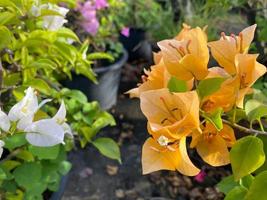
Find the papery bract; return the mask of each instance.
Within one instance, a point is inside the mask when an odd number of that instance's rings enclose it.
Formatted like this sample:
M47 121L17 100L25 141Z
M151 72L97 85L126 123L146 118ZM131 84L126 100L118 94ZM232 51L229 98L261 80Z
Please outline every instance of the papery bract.
M62 100L61 104L59 109L52 119L63 128L65 134L70 135L68 136L73 137L73 135L70 127L66 122L66 109L64 101Z
M168 146L168 145L164 146L159 144L157 141L150 137L151 138L148 138L143 146L142 153L142 164L143 174L151 173L152 172L165 169L166 170L177 170L184 175L193 176L199 173L200 170L193 165L188 156L186 148L186 138L184 137L183 136L180 140L173 144Z
M204 161L213 166L220 166L225 165L230 163L230 161L228 147L232 147L232 146L235 142L236 141L233 129L229 126L227 124L223 124L223 128L221 131L217 131L217 129L210 123L206 123L206 125L203 129L202 133L195 131L192 136L192 141L190 147L192 148L196 148L198 153L202 158Z
M10 122L9 118L5 112L3 112L0 108L0 129L1 129L6 132L10 129Z
M205 32L200 28L199 27L186 31L186 34L182 34L181 40L172 39L170 40L164 40L157 43L160 49L162 54L164 63L166 66L170 74L176 77L181 80L190 80L193 78L200 80L204 78L208 73L207 66L209 58L209 53L207 45L207 37Z
M0 159L2 156L3 152L3 148L5 144L4 141L0 140Z
M108 7L109 5L106 0L93 0L95 1L94 4L96 9L103 9Z
M160 132L167 129L169 132L172 138L176 138L178 139L189 134L193 129L199 129L199 100L196 92L195 91L183 93L170 93L168 89L160 89L158 90L153 90L141 93L140 99L141 103L141 109L144 114L148 120L148 123L150 127L152 132Z
M145 80L142 81L145 81L141 84L140 84L138 88L135 88L127 92L129 95L130 93L130 97L140 97L140 95L141 93L146 91L151 90L166 88L169 80L170 76L166 70L166 69L162 60L158 64L151 67L151 71L149 71L145 70L145 75L143 76Z
M26 134L26 138L29 143L35 146L42 146L40 147L53 146L62 143L64 143L64 131L63 129L55 120L51 119L43 119L30 124L25 130Z
M65 18L66 15L69 11L69 9L50 4L44 4L40 7L43 9L46 9L54 11L59 13L62 16L56 15L52 15L44 16L43 19L43 27L50 30L55 31L62 27L65 22L66 24L67 20Z
M130 28L128 27L123 27L121 30L121 34L126 37L129 37L130 35Z
M213 56L220 65L225 68L226 71L230 74L234 74L236 73L235 60L235 56L238 54L246 54L253 39L255 30L256 28L256 24L246 28L242 31L240 32L238 36L232 34L231 36L226 36L223 32L221 38L221 39L216 41L210 42L208 44L211 49L211 52Z

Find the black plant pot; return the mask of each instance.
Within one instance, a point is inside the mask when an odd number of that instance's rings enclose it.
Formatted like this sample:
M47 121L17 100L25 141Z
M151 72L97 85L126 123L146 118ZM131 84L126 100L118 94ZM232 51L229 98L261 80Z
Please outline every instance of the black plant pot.
M117 101L117 94L120 81L121 70L123 66L126 62L128 58L128 54L126 50L123 50L123 54L122 54L121 58L114 63L107 66L99 67L95 68L94 71L97 74L98 84L95 84L87 78L81 75L73 74L72 81L64 81L63 85L69 88L81 90L88 98L90 101L97 100L100 104L103 109L108 109L115 105Z
M49 200L60 200L62 197L64 193L67 183L69 177L69 173L67 174L61 178L60 184L59 188L57 192L52 193L51 198L50 196Z
M119 39L122 44L127 51L129 55L128 61L131 61L138 60L142 59L150 63L152 62L152 50L151 45L147 39L146 33L143 29L135 28L131 28L129 37L125 37L124 35L120 35L120 37Z

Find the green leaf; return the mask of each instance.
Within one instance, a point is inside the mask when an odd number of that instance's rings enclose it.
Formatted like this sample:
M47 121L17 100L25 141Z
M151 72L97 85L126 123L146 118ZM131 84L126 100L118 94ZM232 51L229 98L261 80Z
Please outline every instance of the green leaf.
M110 138L106 138L102 137L103 138L98 138L92 142L93 144L103 155L112 159L115 159L119 161L119 163L121 163L121 159L120 152L118 145L115 141Z
M230 159L235 180L238 180L243 177L253 172L257 169L263 164L265 160L265 156L263 148L263 144L261 140L259 138L252 136L247 136L238 140L234 146L232 148L230 152Z
M267 171L265 171L256 176L250 187L246 196L245 200L265 200L267 197L267 192L266 188L267 184Z
M32 154L40 159L56 159L59 153L60 145L56 145L51 147L42 147L32 146L33 145L29 146L29 150Z
M218 77L217 77L215 78L211 78L205 79L199 82L198 86L197 87L197 91L199 95L200 99L201 99L206 96L210 95L220 89L221 85L224 81L226 79Z
M221 108L216 109L213 113L204 113L203 116L206 120L213 124L218 131L222 130L223 129L223 125L221 116L223 112L223 109Z
M62 161L60 164L59 171L62 175L66 175L70 170L72 166L72 164L70 162L66 161Z
M245 110L249 121L253 122L255 120L259 120L261 118L265 116L267 116L267 105L266 105L262 103L257 100L253 99L246 101Z
M3 164L2 162L2 166L9 171L13 170L15 168L21 164L20 162L12 160L6 160Z
M12 150L18 147L25 145L27 142L25 138L25 134L23 134L19 133L21 134L16 134L9 137L6 137L4 140L5 144L5 148L6 148L11 151Z
M246 176L241 179L240 184L242 186L243 186L248 189L250 188L250 186L252 183L254 179L254 176L253 176L250 174Z
M34 161L34 157L33 156L29 151L23 150L19 152L16 156L16 157L29 162L32 161Z
M16 17L16 14L12 12L6 11L8 12L1 11L0 16L0 25L5 25L9 23L14 21Z
M170 92L186 92L188 90L186 81L177 79L178 78L172 77L171 77L168 83L168 88Z
M224 199L225 200L244 200L247 193L247 190L243 187L236 187L230 191L226 196Z
M85 94L84 95L81 91L77 90L70 90L66 88L65 88L61 90L62 95L67 97L72 98L83 104L86 103L87 103L88 100Z
M30 80L23 85L28 86L30 86L38 90L42 93L47 95L51 95L51 92L52 88L46 83L47 82L43 80L38 78L34 78Z
M15 169L13 174L14 174L15 181L22 187L29 189L33 188L35 185L39 183L42 175L42 169L40 164L36 163L30 163L26 162Z
M57 33L58 37L63 37L69 39L71 39L77 42L81 42L80 41L77 35L70 29L63 27L64 28L59 28L61 29L57 30Z
M90 60L105 59L107 59L111 61L112 62L114 61L114 57L110 54L103 52L94 52L96 53L91 53L87 55L87 59Z
M267 139L266 135L258 135L257 137L262 140L263 144L264 152L266 156L267 154ZM267 170L267 159L265 159L265 161L263 165L254 172L257 174L263 171Z
M14 86L18 84L21 80L21 73L11 73L13 74L8 74L8 75L4 77L4 83L2 83L6 86Z
M4 26L0 26L0 50L1 50L6 47L10 44L12 40L12 36L9 30L9 29Z
M1 167L0 170L0 180L2 180L6 179L7 176L5 172Z
M235 181L233 175L226 177L220 181L217 185L218 189L225 194L228 194L231 190L237 186L239 186L238 182Z

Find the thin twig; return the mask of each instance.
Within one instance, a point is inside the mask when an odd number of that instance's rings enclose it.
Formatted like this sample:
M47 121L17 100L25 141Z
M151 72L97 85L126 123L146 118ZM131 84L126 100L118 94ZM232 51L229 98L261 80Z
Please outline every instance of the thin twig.
M227 120L223 119L222 118L223 123L227 124L234 128L235 128L247 134L256 134L267 135L267 132L263 131L256 130L254 129L250 129L242 126L235 123L233 123Z

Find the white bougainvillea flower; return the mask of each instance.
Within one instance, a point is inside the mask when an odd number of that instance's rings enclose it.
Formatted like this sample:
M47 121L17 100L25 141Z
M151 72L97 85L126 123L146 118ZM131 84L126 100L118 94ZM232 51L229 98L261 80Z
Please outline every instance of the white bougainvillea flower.
M10 129L10 121L6 113L4 112L0 109L0 129L1 129L6 132Z
M73 135L70 127L66 122L66 109L64 101L62 100L60 107L57 113L56 113L52 119L56 121L56 123L58 123L63 129L65 134L66 134L71 137L73 137Z
M29 87L26 91L26 94L21 101L20 101L11 108L8 114L8 117L10 121L17 121L17 128L21 130L23 130L32 123L34 116L34 115L38 110L41 107L46 103L50 101L51 101L51 99L47 99L43 100L38 106L38 99L35 93L33 88Z
M17 121L21 119L26 116L33 115L34 113L38 108L38 99L35 93L33 88L29 87L26 91L26 94L21 101L20 101L11 108L8 114L9 119L12 121Z
M61 15L48 15L43 17L43 27L50 30L55 31L62 27L65 22L66 24L67 20L65 18L66 14L68 13L69 9L62 7L56 6L58 5L48 4L43 4L42 6L41 4L41 9L45 9L49 10L54 11L60 14Z
M35 146L47 147L48 146L53 146L61 143L64 144L64 130L61 125L60 125L53 119L42 119L31 124L25 129L26 135L26 140L31 144Z
M4 145L5 145L4 141L0 140L0 159L2 157L3 149Z

